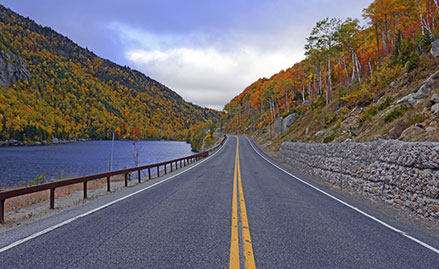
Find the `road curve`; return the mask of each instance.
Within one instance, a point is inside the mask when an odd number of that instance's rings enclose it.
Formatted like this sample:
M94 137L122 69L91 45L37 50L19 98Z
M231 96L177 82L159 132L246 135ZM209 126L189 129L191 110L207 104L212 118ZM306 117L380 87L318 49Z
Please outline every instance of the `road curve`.
M252 268L256 267L265 268L439 268L439 254L434 251L439 245L438 241L416 231L417 242L398 232L307 185L269 163L247 138L230 136L220 152L194 167L177 176L94 212L75 219L57 228L12 247L13 242L2 245L2 239L23 230L23 237L28 236L30 227L23 227L0 234L0 268L210 268ZM357 207L361 206L328 190L323 190ZM400 230L408 228L392 219L385 219ZM367 214L381 218L380 214L366 207Z

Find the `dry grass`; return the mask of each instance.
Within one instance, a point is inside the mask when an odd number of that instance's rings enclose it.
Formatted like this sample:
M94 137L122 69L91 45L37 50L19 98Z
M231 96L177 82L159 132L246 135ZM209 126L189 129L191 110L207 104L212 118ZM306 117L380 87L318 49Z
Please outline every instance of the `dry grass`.
M6 200L5 205L5 212L13 211L27 207L31 205L50 200L49 194L49 190L44 191L28 194L12 198ZM79 184L75 184L58 188L56 189L55 194L55 198L58 198L66 196L83 189L82 183L77 183ZM106 185L106 179L105 178L101 179L95 180L88 182L87 189L93 189L101 187ZM124 180L122 176L118 177L115 177L110 180L114 181L119 181Z

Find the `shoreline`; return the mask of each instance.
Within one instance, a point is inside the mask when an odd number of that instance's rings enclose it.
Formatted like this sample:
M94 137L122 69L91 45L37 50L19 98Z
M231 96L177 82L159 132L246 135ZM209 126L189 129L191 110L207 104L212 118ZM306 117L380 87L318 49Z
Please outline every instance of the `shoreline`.
M0 148L3 147L12 147L33 146L53 145L64 144L68 144L72 143L81 142L91 141L91 139L86 139L82 138L69 140L59 139L56 138L51 141L44 140L42 141L36 141L28 142L20 141L13 139L10 140L8 139L1 141L0 142Z

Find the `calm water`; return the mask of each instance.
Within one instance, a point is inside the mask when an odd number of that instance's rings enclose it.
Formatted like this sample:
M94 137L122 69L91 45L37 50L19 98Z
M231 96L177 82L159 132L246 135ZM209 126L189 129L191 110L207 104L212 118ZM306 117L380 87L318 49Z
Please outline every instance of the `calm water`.
M46 174L46 179L57 178L63 178L86 175L109 171L111 148L111 141L89 141L67 144L21 147L10 147L0 148L0 188L17 186L24 182L34 179L38 175ZM169 160L187 156L192 154L190 145L184 142L156 141L138 141L136 144L138 154L139 165L145 165ZM113 170L121 169L135 166L134 147L132 141L114 141Z

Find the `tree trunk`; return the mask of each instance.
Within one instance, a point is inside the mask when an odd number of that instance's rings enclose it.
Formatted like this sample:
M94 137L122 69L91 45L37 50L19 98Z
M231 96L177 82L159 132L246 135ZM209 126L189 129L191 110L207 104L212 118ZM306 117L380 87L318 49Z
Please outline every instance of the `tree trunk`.
M323 89L321 73L320 61L319 59L318 72L319 87L318 92L319 90L319 96L322 96L323 91L322 87Z
M351 52L352 64L353 66L351 80L351 84L353 84L355 79L356 65L355 61L354 52L352 49Z
M332 88L331 71L331 65L330 60L331 62L331 57L332 56L328 55L328 82L329 88L328 86L329 96L329 102L333 101L332 100Z
M437 0L434 0L434 3L436 7L438 15L439 15L439 6Z
M375 29L376 37L377 53L378 58L380 58L379 42L378 28L378 24L376 22L375 24Z
M354 52L355 59L356 65L356 67L358 79L359 84L361 85L361 66L358 60L357 54Z
M425 32L425 27L423 17L422 10L420 5L419 0L416 0L417 6L418 4L418 9L420 14L419 17L420 15L420 20L422 29L422 33L424 36Z
M347 87L349 82L349 77L347 68L345 59L343 58L345 57L341 57L341 60L343 64L345 75L345 83Z
M305 86L304 79L302 79L302 101L305 102Z
M384 41L385 43L386 58L388 56L389 52L388 43L389 45L389 39L388 35L389 35L388 31L388 27L387 14L385 14L385 31L383 43Z

